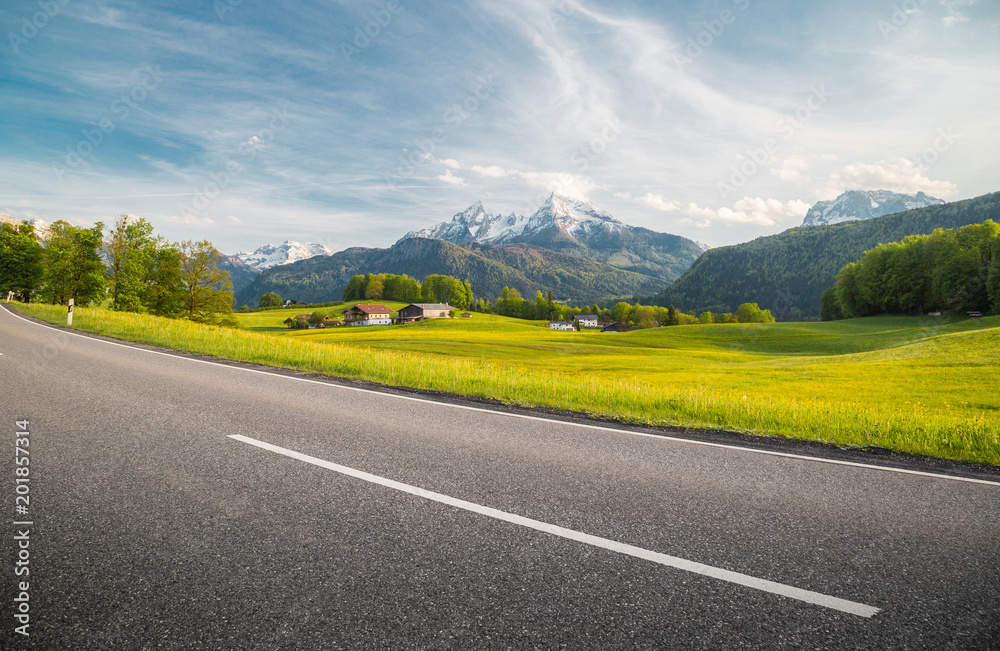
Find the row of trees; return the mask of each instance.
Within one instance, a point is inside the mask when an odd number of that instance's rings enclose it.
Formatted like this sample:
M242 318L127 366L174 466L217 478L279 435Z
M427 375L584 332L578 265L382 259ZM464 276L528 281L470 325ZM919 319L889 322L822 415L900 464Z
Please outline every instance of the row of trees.
M501 294L492 305L487 299L478 299L473 306L476 311L532 320L559 320L572 321L576 315L596 315L599 320L608 320L622 323L634 328L642 328L699 323L767 323L776 321L769 310L763 310L755 303L745 303L739 307L736 314L704 312L696 317L693 313L683 313L672 306L666 307L632 304L622 301L606 308L598 304L576 308L553 301L551 291L546 295L537 290L534 302L523 298L516 289L504 287Z
M232 323L232 288L227 272L218 270L217 265L222 256L208 241L169 244L161 237L154 237L153 226L144 219L123 215L117 218L114 227L105 236L103 222L91 228L78 227L61 220L54 222L41 243L31 224L3 224L0 228L0 292L13 291L22 302L37 299L54 304L67 304L71 298L80 307L107 301L109 308L120 311L149 313L162 316L183 317L198 321Z
M342 295L345 301L364 300L382 300L412 303L447 303L458 309L468 309L472 304L474 299L470 283L450 276L433 274L426 277L422 283L406 275L382 274L353 275Z
M975 311L1000 313L1000 224L989 220L980 224L969 225L956 229L938 229L927 235L910 236L899 242L880 245L866 252L859 261L845 265L837 276L835 286L824 293L821 302L821 317L825 320L866 316L885 313L920 314L930 311Z

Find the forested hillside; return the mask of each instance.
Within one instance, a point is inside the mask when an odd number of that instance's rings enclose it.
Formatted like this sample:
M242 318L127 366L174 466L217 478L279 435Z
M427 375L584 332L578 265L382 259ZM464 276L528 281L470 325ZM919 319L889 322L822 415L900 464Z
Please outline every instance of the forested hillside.
M741 244L713 249L703 254L683 276L651 300L656 305L673 305L685 311L733 312L742 302L753 301L770 310L780 320L819 318L822 292L834 285L836 275L846 264L858 260L864 253L880 244L899 241L910 235L931 233L935 228L956 228L989 220L1000 221L1000 192L967 200L916 209L863 221L854 221L831 225L793 228L782 233Z

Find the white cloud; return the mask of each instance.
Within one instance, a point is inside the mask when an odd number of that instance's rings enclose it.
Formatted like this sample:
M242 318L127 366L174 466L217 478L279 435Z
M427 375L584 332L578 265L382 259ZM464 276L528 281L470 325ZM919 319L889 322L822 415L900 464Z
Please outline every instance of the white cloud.
M506 177L512 173L516 173L516 171L509 171L499 166L494 165L490 166L485 166L473 165L470 169L481 176L492 178L502 178Z
M440 162L450 169L462 169L462 164L458 161L454 159L442 159Z
M714 209L701 207L694 203L690 203L686 212L692 219L685 219L683 223L694 223L699 226L706 227L717 221L741 224L752 224L762 226L772 226L782 222L788 217L803 217L809 209L809 204L799 200L791 200L787 202L782 202L772 198L765 199L757 197L745 197L734 203L733 208L725 207Z
M165 221L171 223L192 226L212 226L215 222L211 218L205 217L199 217L195 215L188 215L184 216L168 216L164 217Z
M809 166L808 160L800 156L791 156L782 161L781 168L770 168L771 174L784 181L800 181L803 177L803 173Z
M820 192L821 198L827 199L835 197L847 190L872 190L881 189L910 194L922 191L937 197L946 197L956 194L958 190L957 185L949 181L935 181L928 178L925 171L911 160L903 158L897 158L887 161L880 161L873 163L851 163L831 175L825 187Z
M228 222L234 224L244 224L243 220L233 215L228 215L227 219Z
M612 196L630 201L633 199L632 193L628 192L617 192Z
M458 185L464 185L465 181L461 178L453 175L451 169L448 169L444 174L437 177L440 180L451 184Z
M590 178L567 173L545 172L516 172L529 186L573 198L587 199L587 193L599 186Z
M672 212L680 209L680 205L677 201L665 199L662 195L658 194L648 193L634 200L638 202L663 212Z
M941 4L947 9L948 15L943 18L943 22L946 27L951 27L958 23L969 21L969 17L961 12L960 8L976 4L979 0L941 0Z

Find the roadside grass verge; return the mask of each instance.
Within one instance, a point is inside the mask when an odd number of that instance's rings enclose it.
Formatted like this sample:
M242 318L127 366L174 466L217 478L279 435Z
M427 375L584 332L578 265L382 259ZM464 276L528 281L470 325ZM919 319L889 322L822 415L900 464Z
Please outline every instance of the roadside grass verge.
M206 326L185 321L78 307L74 312L74 328L103 335L222 358L374 382L498 400L508 404L569 410L628 423L695 428L714 428L824 442L849 447L877 447L906 453L1000 465L1000 398L996 389L1000 375L1000 318L985 319L980 323L931 324L903 317L820 324L719 325L674 327L616 335L553 332L532 323L498 319L427 322L410 326L303 331L297 336ZM64 306L16 305L21 312L58 324L66 322Z

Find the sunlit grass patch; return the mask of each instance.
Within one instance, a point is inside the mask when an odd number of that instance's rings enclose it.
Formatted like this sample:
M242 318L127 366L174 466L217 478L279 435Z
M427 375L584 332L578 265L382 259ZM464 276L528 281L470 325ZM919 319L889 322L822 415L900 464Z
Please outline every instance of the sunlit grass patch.
M539 323L476 314L474 318L422 322L413 325L268 332L267 312L240 315L249 330L235 330L147 316L77 308L73 326L91 332L225 358L382 383L495 399L508 403L571 410L626 422L691 427L713 427L826 442L847 446L873 446L924 455L1000 464L1000 317L948 323L925 318L889 317L822 323L692 325L619 334L550 331ZM32 304L18 309L56 323L65 323L65 307Z

